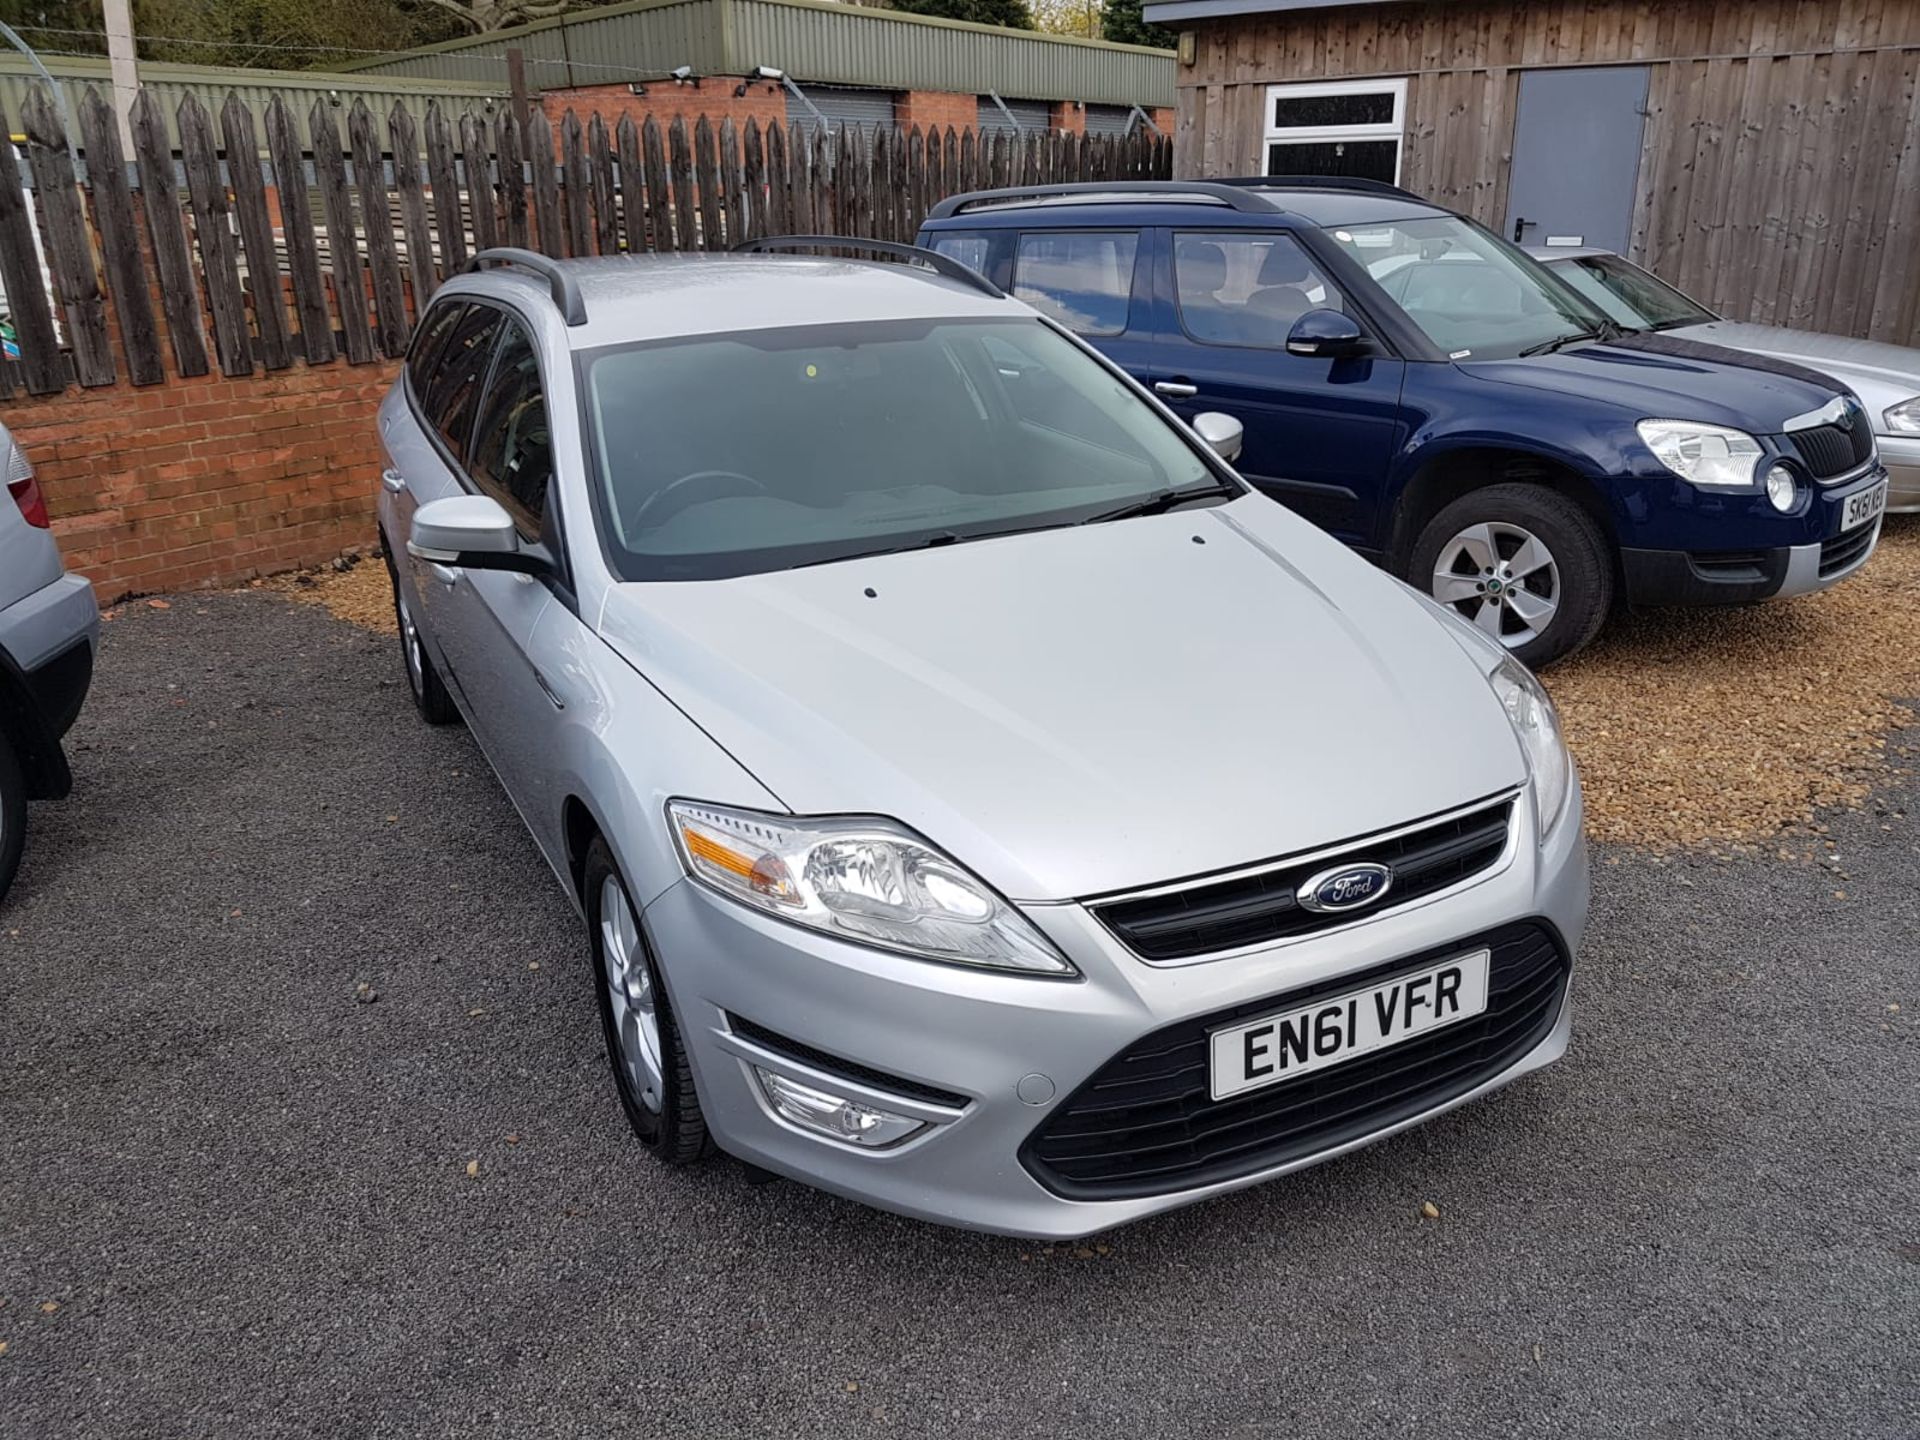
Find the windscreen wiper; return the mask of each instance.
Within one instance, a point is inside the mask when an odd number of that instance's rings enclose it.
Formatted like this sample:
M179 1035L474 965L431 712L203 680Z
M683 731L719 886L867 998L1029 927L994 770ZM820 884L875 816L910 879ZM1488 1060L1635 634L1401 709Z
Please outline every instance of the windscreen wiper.
M1221 484L1211 484L1206 486L1177 489L1163 489L1136 501L1095 514L1078 523L1093 524L1167 512L1189 501L1215 497L1234 497L1240 493L1237 489Z
M1524 349L1519 352L1521 358L1557 352L1568 345L1589 341L1610 341L1628 333L1637 333L1623 328L1608 319L1593 328L1560 336Z

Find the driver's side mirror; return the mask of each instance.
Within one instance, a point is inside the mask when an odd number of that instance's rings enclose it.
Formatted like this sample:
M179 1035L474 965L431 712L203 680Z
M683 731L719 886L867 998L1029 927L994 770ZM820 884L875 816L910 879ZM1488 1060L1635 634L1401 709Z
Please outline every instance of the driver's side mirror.
M542 575L553 571L552 561L541 547L523 545L508 512L497 501L486 495L459 495L428 501L415 511L406 548L412 557L441 565Z
M1365 334L1351 317L1339 311L1322 308L1307 311L1296 320L1288 335L1285 348L1289 354L1311 358L1336 359L1365 354L1369 346Z

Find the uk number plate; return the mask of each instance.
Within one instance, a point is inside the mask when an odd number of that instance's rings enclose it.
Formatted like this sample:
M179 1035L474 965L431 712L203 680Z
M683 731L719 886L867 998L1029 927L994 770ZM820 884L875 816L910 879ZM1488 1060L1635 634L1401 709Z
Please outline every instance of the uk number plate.
M1871 521L1882 513L1886 506L1889 488L1888 482L1883 481L1871 488L1848 496L1844 503L1840 531L1845 533Z
M1482 949L1373 986L1213 1032L1210 1041L1211 1098L1218 1100L1290 1080L1477 1016L1486 1011L1490 951Z

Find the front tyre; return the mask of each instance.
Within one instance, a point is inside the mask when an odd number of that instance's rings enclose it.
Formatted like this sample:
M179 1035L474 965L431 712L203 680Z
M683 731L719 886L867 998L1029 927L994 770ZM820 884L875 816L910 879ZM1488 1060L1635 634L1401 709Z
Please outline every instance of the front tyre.
M1508 483L1473 491L1441 509L1421 532L1414 546L1407 578L1513 652L1525 665L1536 670L1581 648L1596 635L1612 604L1613 577L1605 540L1598 526L1574 500L1537 485Z
M413 701L422 718L434 725L448 724L458 718L458 710L425 649L412 611L411 602L397 572L392 557L388 556L386 565L393 591L396 619L404 669Z
M27 819L27 809L24 780L16 752L4 731L0 729L0 903L4 901L17 872L23 852Z
M583 866L586 906L607 1055L621 1103L636 1137L662 1161L682 1165L700 1157L707 1147L708 1135L680 1028L638 919L638 910L603 838L594 838Z

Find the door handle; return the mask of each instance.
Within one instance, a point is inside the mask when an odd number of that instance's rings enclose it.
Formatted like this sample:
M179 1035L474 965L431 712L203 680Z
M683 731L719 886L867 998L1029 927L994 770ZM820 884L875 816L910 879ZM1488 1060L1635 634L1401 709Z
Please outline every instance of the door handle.
M450 588L457 584L463 573L461 569L430 562L428 567L434 578L445 586Z
M405 477L391 467L383 470L381 477L382 485L388 493L397 495L407 490L408 486Z
M1512 237L1515 244L1521 243L1524 230L1538 223L1517 217L1515 218Z
M1154 382L1153 388L1156 392L1164 396L1175 398L1190 398L1198 394L1198 387L1191 383L1171 381Z

